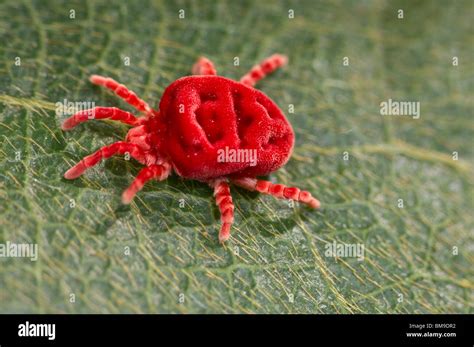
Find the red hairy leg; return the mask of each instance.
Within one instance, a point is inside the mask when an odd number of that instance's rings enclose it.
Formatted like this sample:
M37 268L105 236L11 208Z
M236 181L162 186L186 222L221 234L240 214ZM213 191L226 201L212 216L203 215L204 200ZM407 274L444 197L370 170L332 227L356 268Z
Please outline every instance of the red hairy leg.
M96 108L81 111L71 116L64 121L62 125L62 130L69 130L73 128L79 124L88 120L99 119L109 119L119 121L126 124L133 125L137 125L140 119L136 117L131 113L125 111L114 107L94 107Z
M213 63L208 59L204 57L200 57L194 65L193 64L192 70L192 74L195 75L217 75L217 73Z
M145 157L146 154L142 151L138 145L126 142L120 141L103 147L92 154L85 157L79 162L74 166L69 169L63 176L67 179L74 179L82 175L87 169L92 167L98 164L102 160L110 157L116 154L123 154L128 153L134 158L140 162L144 163Z
M273 55L265 59L258 64L254 66L251 70L240 79L240 82L244 84L252 87L260 80L278 68L283 66L287 64L288 59L286 56L279 54L273 54Z
M143 100L138 97L134 92L130 90L124 85L119 83L111 78L101 76L97 75L92 75L89 80L94 84L106 87L112 91L126 102L140 111L148 113L152 113L152 110L148 104Z
M225 180L215 180L210 182L210 186L214 188L214 195L216 200L216 204L220 211L221 217L221 221L222 225L219 234L219 241L222 243L228 240L230 236L230 228L233 223L234 219L234 206L230 192L230 188L228 184Z
M122 202L125 204L129 204L137 193L142 189L146 182L152 179L157 179L159 182L167 178L171 171L171 165L168 163L163 163L162 165L154 164L144 168L139 172L137 176L129 187L123 192L122 197Z
M257 191L261 193L271 195L278 198L292 200L304 203L308 205L313 208L319 208L321 203L308 192L300 190L299 188L293 187L288 187L284 185L280 184L274 184L268 181L255 179L256 178L242 178L240 179L234 179L232 182L239 186L252 191Z

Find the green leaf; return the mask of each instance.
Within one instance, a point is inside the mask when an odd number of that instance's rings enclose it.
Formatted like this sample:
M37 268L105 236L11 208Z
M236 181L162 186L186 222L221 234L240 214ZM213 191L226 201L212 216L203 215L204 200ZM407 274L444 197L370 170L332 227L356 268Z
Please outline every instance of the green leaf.
M134 2L88 1L6 1L0 3L0 242L38 243L38 261L21 258L0 258L0 312L64 312L68 313L179 312L411 313L474 312L473 205L473 4L469 1L365 1L361 2L223 1L216 4L206 1L138 1ZM287 166L271 175L270 180L307 189L322 201L322 209L317 211L232 187L237 217L230 242L224 247L217 242L219 216L209 186L173 176L166 181L149 183L130 206L121 205L120 195L140 169L140 164L120 157L110 158L78 180L68 181L61 176L73 163L102 146L124 138L128 128L109 121L92 121L66 133L59 129L63 118L55 114L57 101L86 101L133 110L112 94L88 83L88 76L96 72L120 80L155 107L167 85L190 72L191 66L201 54L213 60L220 74L236 80L261 59L276 52L289 55L289 65L257 85L283 109L296 131L296 148ZM380 103L388 99L421 102L421 117L380 115ZM364 245L364 258L327 256L327 245ZM184 9L185 19L178 19L179 10ZM234 66L234 57L240 57L240 66ZM404 18L398 19L398 10L403 8ZM458 57L459 64L453 67L453 57ZM287 112L290 104L294 105L294 113ZM291 8L296 18L287 18Z

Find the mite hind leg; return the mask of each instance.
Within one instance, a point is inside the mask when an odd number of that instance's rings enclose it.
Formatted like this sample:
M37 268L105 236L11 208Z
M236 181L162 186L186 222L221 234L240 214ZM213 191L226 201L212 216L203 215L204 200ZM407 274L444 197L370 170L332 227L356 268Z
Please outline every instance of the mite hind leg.
M251 191L257 191L261 193L271 195L277 198L297 201L306 204L312 208L319 208L321 204L317 199L312 196L309 192L301 190L295 187L288 187L284 185L280 184L274 184L268 181L251 178L241 178L239 179L234 179L232 182L237 185Z
M265 59L258 64L254 66L251 70L240 79L240 82L249 86L253 86L260 80L277 69L287 64L288 59L285 55L277 54L273 54L273 55Z

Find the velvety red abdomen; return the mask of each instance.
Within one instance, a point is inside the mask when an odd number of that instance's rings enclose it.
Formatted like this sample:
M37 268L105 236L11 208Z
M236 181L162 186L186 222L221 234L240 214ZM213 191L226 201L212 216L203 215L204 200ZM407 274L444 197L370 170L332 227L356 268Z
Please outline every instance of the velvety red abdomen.
M237 82L220 76L189 76L177 80L165 90L159 106L166 128L163 150L170 158L178 174L186 178L205 180L222 176L249 177L264 175L276 170L286 163L291 154L294 143L294 133L289 123L282 112L270 98L260 91ZM240 151L240 162L218 162L219 154L225 153L226 147L228 155ZM252 157L251 153L256 154L256 162L245 160ZM232 156L227 156L225 160L232 160Z

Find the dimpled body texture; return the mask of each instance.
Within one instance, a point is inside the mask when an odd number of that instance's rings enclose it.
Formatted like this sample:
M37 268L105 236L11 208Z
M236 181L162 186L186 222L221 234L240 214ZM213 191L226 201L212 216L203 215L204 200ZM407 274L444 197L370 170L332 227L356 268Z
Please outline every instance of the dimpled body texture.
M222 176L241 177L267 175L284 165L290 157L294 143L294 136L292 128L282 112L271 99L259 90L220 76L191 76L178 79L165 90L159 106L160 113L166 126L164 151L170 157L176 172L183 177L199 180L206 180ZM247 162L218 162L219 151L229 150L253 150L257 157L256 163Z

